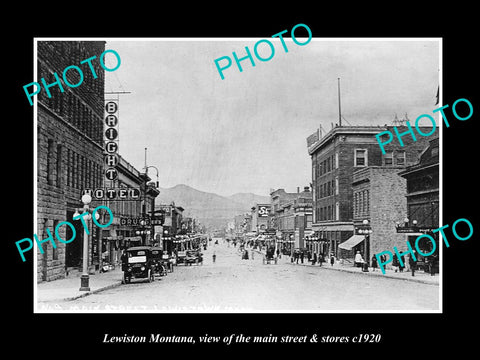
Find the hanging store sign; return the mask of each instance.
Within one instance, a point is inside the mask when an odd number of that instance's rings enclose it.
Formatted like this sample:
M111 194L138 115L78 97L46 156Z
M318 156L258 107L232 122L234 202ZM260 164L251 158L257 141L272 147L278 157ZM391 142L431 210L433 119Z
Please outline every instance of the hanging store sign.
M269 211L270 211L270 207L269 206L259 205L258 210L258 216L261 217L268 217Z
M433 232L433 230L437 230L435 228L425 227L397 227L396 230L397 233L422 233Z

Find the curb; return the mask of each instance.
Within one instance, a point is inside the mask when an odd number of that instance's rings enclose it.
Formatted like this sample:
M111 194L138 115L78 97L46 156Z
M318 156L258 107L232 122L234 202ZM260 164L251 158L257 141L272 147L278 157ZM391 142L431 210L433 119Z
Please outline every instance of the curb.
M286 264L293 265L298 265L306 267L312 267L320 269L326 269L330 270L346 272L356 274L360 274L370 276L375 276L379 277L380 275L373 274L372 272L360 272L345 270L340 268L336 268L323 266L322 267L318 266L314 266L306 264L294 264L289 262ZM430 285L439 286L439 283L435 283L421 279L415 278L406 278L398 277L390 275L386 275L382 274L381 277L399 280L409 281L421 283Z
M82 294L70 297L63 298L60 300L67 301L72 301L81 298L106 290L120 286L122 283L120 279L117 283L112 284L101 287L97 289L86 292Z

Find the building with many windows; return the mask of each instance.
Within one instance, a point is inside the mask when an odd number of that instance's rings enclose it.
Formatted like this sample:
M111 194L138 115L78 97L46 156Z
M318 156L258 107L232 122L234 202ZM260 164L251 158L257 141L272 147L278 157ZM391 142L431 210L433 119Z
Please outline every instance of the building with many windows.
M82 267L83 227L80 221L73 221L73 215L77 209L82 207L81 196L83 189L88 188L101 187L103 180L103 127L104 105L104 71L98 62L91 62L97 75L95 79L90 71L85 71L82 84L74 88L63 85L63 93L56 83L55 73L61 74L66 67L93 56L99 57L105 49L105 41L37 41L37 54L38 84L42 78L50 85L50 97L44 89L37 96L37 222L36 233L40 240L48 238L47 228L54 235L55 228L60 222L68 221L75 226L76 235L74 241L68 244L56 241L56 248L48 241L37 248L37 281L47 281L65 277L68 269ZM98 237L98 228L89 235L89 248L88 263L91 265L98 254L92 246ZM61 238L69 240L72 236L72 230L67 226L59 226L58 233ZM74 72L69 73L71 83L77 83ZM93 201L89 206L96 207L100 203Z
M411 136L403 136L404 146L400 146L397 140L385 145L386 154L384 156L374 135L387 130L393 132L393 126L336 126L321 138L319 130L307 138L308 151L312 161L313 217L312 227L315 232L315 237L326 243L329 252L338 257L343 255L339 250L338 246L355 235L353 219L354 201L352 185L354 171L371 166L404 167L415 163L429 138L419 137L414 142ZM407 126L397 126L398 131L402 133L407 130ZM420 128L423 133L428 133L432 128L426 127Z
M124 159L121 155L118 155L118 163L116 167L118 174L117 179L108 182L108 186L112 188L138 191L138 196L133 197L129 196L124 199L120 199L104 200L104 205L108 206L114 215L113 222L107 229L103 229L102 234L102 248L103 260L107 261L114 264L120 262L120 253L121 249L131 246L142 245L149 245L153 242L154 232L154 227L151 222L152 218L152 211L155 205L155 199L160 193L155 183L149 182L151 180L146 174L141 172Z
M271 228L276 230L277 238L280 244L280 249L285 253L290 253L295 249L302 249L306 248L306 238L311 235L312 213L312 193L307 185L301 193L298 187L296 193L289 193L282 189L273 190L270 195L271 199L271 218L270 222Z
M401 234L396 233L396 223L403 221L407 213L406 190L406 180L397 174L405 167L401 166L370 166L357 169L353 173L352 187L353 197L353 219L354 235L347 241L339 245L342 253L340 258L354 258L354 251L360 251L362 257L370 263L373 255L396 247L400 250L405 249L405 237Z

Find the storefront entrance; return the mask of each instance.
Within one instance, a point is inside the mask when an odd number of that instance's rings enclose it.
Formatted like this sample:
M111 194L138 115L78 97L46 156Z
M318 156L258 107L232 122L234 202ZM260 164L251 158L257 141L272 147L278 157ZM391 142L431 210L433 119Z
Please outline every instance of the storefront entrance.
M74 227L76 232L75 239L72 241L66 244L65 253L65 266L66 270L73 268L82 268L83 252L83 244L84 230L81 221L77 220L73 220L73 212L67 210L67 221L71 223ZM66 239L69 239L73 237L73 233L72 229L68 226L66 226Z

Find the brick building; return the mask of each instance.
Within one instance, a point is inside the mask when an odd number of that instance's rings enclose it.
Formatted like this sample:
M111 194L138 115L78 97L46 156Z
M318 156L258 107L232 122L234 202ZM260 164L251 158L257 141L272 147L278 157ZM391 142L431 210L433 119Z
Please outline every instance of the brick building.
M301 193L298 187L296 193L289 193L282 189L278 189L271 192L271 228L275 229L281 246L279 247L286 253L290 253L295 249L302 249L306 247L306 243L305 238L311 235L312 213L312 194L309 187L305 187Z
M72 223L76 229L76 239L68 244L56 241L57 249L49 242L42 243L43 255L37 247L37 282L65 277L67 268L82 266L83 227L80 221L73 221L73 213L84 204L80 202L82 189L102 186L103 176L103 127L104 105L104 72L99 63L92 62L98 78L94 78L90 71L85 71L83 82L80 86L73 88L63 85L63 94L57 85L50 87L51 97L43 90L37 96L37 214L36 233L41 240L47 238L46 228L53 233L57 224L64 221ZM43 77L48 85L56 81L53 73L61 74L66 67L79 64L83 60L93 56L99 56L105 49L105 41L37 41L37 83ZM60 226L59 235L64 239L70 239L72 235L69 226ZM79 79L74 79L75 72L68 72L70 83L77 83ZM94 255L92 246L90 246L88 264L92 264ZM96 207L99 203L92 202L89 206ZM93 231L92 235L95 239L99 232Z
M393 141L385 147L386 152L384 156L375 137L379 132L390 130L393 134L393 126L336 126L321 138L318 131L307 138L308 152L312 160L313 212L313 228L316 237L328 244L328 251L339 257L338 245L346 241L354 235L353 212L353 195L352 184L354 171L363 168L371 166L395 166L404 167L415 163L428 142L428 138L418 136L415 142L408 136L404 136L403 141L405 146L401 147L399 143ZM402 133L408 129L406 126L397 126L398 131ZM423 127L419 129L424 133L428 133L432 129L428 127Z
M407 222L397 224L400 230L403 226L403 231L407 228L413 231L402 233L403 237L403 243L406 239L414 249L417 236L425 233L434 238L436 243L440 244L439 233L434 233L431 231L440 227L439 222L439 138L435 137L430 140L428 145L421 154L418 163L412 165L406 168L398 174L406 179ZM419 241L418 245L424 254L428 254L432 249L432 245L430 241L423 239ZM417 265L421 268L427 269L431 264L423 257L417 253ZM434 270L438 273L438 264L434 264ZM438 256L438 246L433 255Z
M353 198L353 216L354 236L339 246L343 248L340 258L353 258L355 251L359 250L366 261L370 262L374 254L390 249L395 246L399 249L405 249L405 237L401 234L396 233L395 224L405 218L407 213L406 190L406 180L397 174L405 167L397 166L370 166L354 171L352 184ZM363 230L371 230L366 232Z
M182 246L179 236L182 228L183 214L184 208L180 206L176 206L173 200L171 204L159 204L155 205L155 210L162 212L164 219L162 227L162 234L160 239L159 244L169 255L176 249L180 249Z
M126 247L138 245L147 245L152 242L154 233L153 229L153 225L143 224L145 218L151 218L155 199L160 193L155 183L150 182L150 177L135 168L120 155L118 155L118 163L116 167L118 174L117 179L108 182L108 187L120 189L138 190L138 196L132 197L128 196L124 199L109 200L105 200L104 204L110 208L114 216L112 224L106 229L102 230L102 254L104 254L104 259L112 263L116 263L120 261L120 250Z

